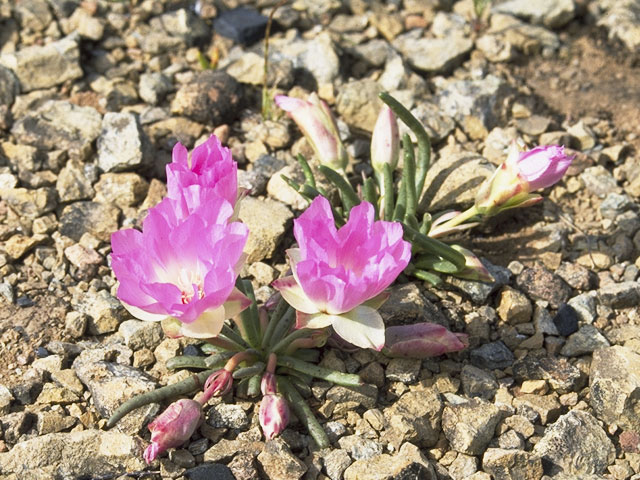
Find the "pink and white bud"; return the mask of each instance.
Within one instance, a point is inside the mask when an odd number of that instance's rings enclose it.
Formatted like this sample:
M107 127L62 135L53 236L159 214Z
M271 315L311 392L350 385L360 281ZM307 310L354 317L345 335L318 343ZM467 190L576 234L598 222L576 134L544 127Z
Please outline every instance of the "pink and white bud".
M259 413L259 422L267 440L271 440L285 429L288 423L290 414L287 401L281 395L275 394L268 394L263 396L260 406Z
M398 163L399 155L399 132L398 125L394 112L385 104L380 111L373 131L371 143L371 163L374 170L378 175L381 175L385 164L389 164L392 172Z
M233 382L233 377L231 372L223 368L210 375L206 381L203 392L202 403L206 403L212 396L223 396L231 390Z
M458 351L466 347L467 334L456 334L451 332L441 325L429 323L418 323L420 324L388 327L386 330L386 341L384 349L382 350L385 355L392 357L415 358L426 358L441 355L445 353Z
M451 245L452 248L465 256L465 268L460 272L455 273L455 277L484 282L493 282L494 279L487 269L477 256L474 253L467 249L458 245Z
M283 95L277 95L274 100L277 106L287 112L300 129L313 149L321 164L329 167L337 171L343 171L348 163L348 155L345 148L340 139L337 127L328 105L313 92L307 101Z
M275 373L265 372L262 377L261 382L261 391L263 395L276 394L277 392L277 383Z
M476 197L475 207L479 213L490 216L506 209L531 205L540 201L541 197L530 192L550 186L559 181L566 172L573 158L564 154L564 146L540 146L528 151L520 151L514 142L511 147L507 159L496 171L493 176L486 180L481 186Z
M179 446L186 442L193 434L203 420L202 407L200 403L194 400L186 399L180 399L173 403L147 426L151 433L151 443L145 450L143 456L148 465L161 453L170 448L174 448Z

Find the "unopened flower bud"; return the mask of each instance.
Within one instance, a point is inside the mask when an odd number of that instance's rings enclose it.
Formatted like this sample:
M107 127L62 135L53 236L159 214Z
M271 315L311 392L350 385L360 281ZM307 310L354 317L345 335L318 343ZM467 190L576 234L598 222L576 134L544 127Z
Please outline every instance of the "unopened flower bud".
M191 437L202 421L203 417L201 404L196 401L188 399L180 399L172 404L161 414L147 426L151 432L151 443L145 450L143 456L148 465L161 453L168 449L180 446Z
M233 377L231 372L223 368L215 372L209 376L205 383L202 403L206 403L212 396L223 396L231 390L233 382Z
M415 358L424 358L438 356L448 352L452 352L460 350L466 347L466 340L467 336L464 334L454 334L441 325L429 323L421 323L410 325L388 327L386 330L386 340L383 352L386 355L392 357Z
M563 146L540 146L528 151L520 152L516 145L512 144L507 159L496 171L492 177L488 179L481 185L476 198L475 207L479 213L490 216L506 209L530 205L541 200L540 196L531 194L532 191L548 187L559 181L566 172L573 159L565 154Z
M348 155L345 148L340 139L338 130L328 105L313 92L306 101L283 95L277 95L274 100L277 106L286 111L298 126L312 147L321 164L329 167L337 171L342 171L346 168L348 161Z
M371 143L371 163L374 170L378 175L381 175L385 164L389 164L392 172L398 163L399 155L399 135L398 124L395 115L388 105L384 105L380 111L373 131Z
M481 261L474 253L467 249L458 245L452 245L451 247L465 256L465 268L460 272L455 273L455 276L466 279L484 282L491 282L495 280Z
M277 393L277 385L275 373L265 372L262 377L261 382L261 391L263 395L273 394Z
M275 394L268 394L263 396L260 406L259 413L259 421L266 439L270 440L283 431L287 425L289 420L289 409L287 401L281 395Z

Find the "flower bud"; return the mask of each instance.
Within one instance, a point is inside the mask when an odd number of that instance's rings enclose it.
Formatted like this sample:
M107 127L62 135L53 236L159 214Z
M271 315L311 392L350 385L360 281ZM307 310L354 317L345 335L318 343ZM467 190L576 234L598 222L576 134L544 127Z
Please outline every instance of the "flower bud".
M510 208L528 206L541 200L540 196L531 194L532 191L548 187L559 181L566 172L573 159L565 154L563 146L540 146L528 151L521 152L515 144L511 146L507 159L496 171L492 177L488 179L481 185L476 198L475 207L479 213L490 216Z
M395 115L388 105L384 105L380 111L373 131L371 143L371 163L374 170L378 175L381 175L385 163L390 165L392 172L398 163L399 155L399 135L398 124Z
M263 395L268 395L277 393L277 384L275 374L269 372L265 372L262 377L261 382L261 391Z
M466 347L466 341L467 335L463 334L454 334L441 325L429 323L420 323L418 324L388 327L386 330L386 340L383 352L386 355L392 357L415 358L424 358L438 356L448 352L452 352L460 350Z
M275 394L268 394L263 396L260 406L259 413L259 421L266 439L270 440L282 432L287 425L289 420L289 409L287 401L281 395Z
M209 376L205 383L202 403L206 403L212 396L222 396L230 391L233 383L232 373L223 368L215 372Z
M180 399L172 404L161 414L147 426L151 432L151 443L145 450L143 456L147 464L151 463L159 454L170 448L178 447L188 440L199 426L203 419L202 408L200 403L196 401L188 399Z
M274 100L277 106L286 111L298 126L312 147L320 163L337 171L342 171L346 168L348 161L348 154L340 139L338 130L328 105L313 92L307 101L283 95L277 95Z
M451 245L452 248L465 256L465 268L460 272L454 274L456 277L483 282L492 282L495 280L481 261L474 253L467 249L458 245Z

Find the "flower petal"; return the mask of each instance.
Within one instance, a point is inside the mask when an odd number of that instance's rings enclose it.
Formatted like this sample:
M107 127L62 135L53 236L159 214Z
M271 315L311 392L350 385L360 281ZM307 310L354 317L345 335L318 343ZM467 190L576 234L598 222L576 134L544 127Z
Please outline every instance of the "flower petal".
M224 323L225 318L225 310L222 306L216 309L204 311L194 322L182 324L181 333L185 336L193 338L209 338L217 336L220 332Z
M324 328L333 324L334 321L339 321L341 316L335 315L331 315L323 313L308 314L298 311L296 315L296 329L305 328L310 328L315 329Z
M290 305L297 311L309 314L319 313L319 309L315 305L307 296L300 286L298 284L293 276L288 276L277 280L272 283L273 287L280 291L281 295L285 300Z
M375 309L363 305L339 316L339 319L334 320L332 325L337 335L350 343L362 348L372 348L379 351L384 347L385 339L385 327L381 316Z
M121 302L125 309L134 317L140 320L158 322L163 320L169 316L167 314L163 314L151 313L129 304L121 300Z
M247 308L252 302L238 289L234 287L231 293L228 297L224 304L225 319L229 319L234 317Z

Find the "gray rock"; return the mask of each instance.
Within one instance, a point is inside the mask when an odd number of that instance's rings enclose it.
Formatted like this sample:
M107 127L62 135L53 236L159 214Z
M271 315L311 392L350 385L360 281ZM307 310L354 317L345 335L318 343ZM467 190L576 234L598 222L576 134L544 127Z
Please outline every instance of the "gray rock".
M95 167L89 164L83 165L78 162L69 161L65 167L59 172L56 184L56 189L61 202L68 202L80 200L84 200L92 198L95 193L92 184L95 179Z
M28 92L33 90L49 88L83 76L83 72L80 66L80 53L76 35L71 35L43 46L34 46L26 47L15 53L7 53L0 56L0 64L12 70L18 78L22 92Z
M629 349L619 345L594 351L590 375L590 403L597 417L609 425L614 424L626 429L638 432L640 428L640 419L638 415L638 405L636 399L640 393L640 355Z
M366 384L359 387L348 388L339 385L335 385L328 390L326 394L326 399L335 402L336 404L343 403L352 403L369 409L376 407L377 397L377 389L375 386Z
M100 335L116 331L121 322L131 317L124 308L119 300L114 297L106 290L101 290L97 292L90 291L83 295L76 307L79 312L87 315L87 328L90 334L95 335Z
M577 476L603 473L609 464L613 463L615 456L615 448L605 432L600 426L595 418L587 412L575 410L560 417L554 424L547 428L543 437L534 447L533 453L542 458L546 470L553 475L560 472Z
M264 57L254 52L247 52L228 66L225 71L241 83L253 85L261 85L264 73ZM279 55L271 54L268 66L267 79L267 84L282 88L290 88L294 77L293 62L287 58L283 58Z
M165 31L168 35L180 38L188 45L208 40L210 36L209 28L205 21L198 16L190 9L183 9L170 11L152 19L149 24L153 30L160 31Z
M72 150L81 151L88 148L100 133L102 117L93 107L81 107L66 101L51 100L46 102L34 112L25 115L17 120L12 129L13 134L19 142L37 147L46 150Z
M460 378L464 394L469 397L478 397L485 400L492 400L498 387L498 383L494 375L490 372L476 367L472 365L465 365L460 374Z
M134 320L126 320L120 324L118 331L123 337L126 345L133 350L139 350L143 348L154 349L159 345L163 338L163 333L161 325L157 322L153 322Z
M606 12L598 21L598 25L603 26L608 29L610 39L619 39L629 50L634 51L640 46L640 11L634 1L613 1L606 4Z
M338 440L341 449L348 451L351 457L355 460L370 459L382 453L382 447L379 442L374 441L363 437L359 435L349 435L343 437Z
M461 454L458 454L453 462L449 465L448 472L453 480L462 480L466 479L478 471L478 459L473 456Z
M431 73L448 73L454 68L460 65L473 46L472 40L460 32L456 32L444 38L425 38L419 36L420 31L414 31L398 36L391 44L407 58L412 67L418 70Z
M144 199L149 189L149 183L139 175L135 173L106 173L101 175L99 181L94 185L96 193L95 201L101 203L109 203L122 208L135 206L141 203Z
M543 267L536 267L532 268L526 268L517 278L516 282L519 289L525 292L530 298L544 300L548 302L551 307L558 308L561 304L566 303L571 294L571 287L564 282L561 278Z
M575 311L579 319L582 323L591 324L593 323L597 316L595 297L589 293L585 293L572 298L567 302Z
M444 114L435 103L421 100L415 107L411 109L411 113L416 117L424 127L430 137L432 144L436 144L441 142L451 134L455 129L456 125L454 119L449 116ZM407 132L415 143L416 142L415 135L404 123L399 122L399 132L401 137Z
M69 19L69 26L70 30L75 30L82 37L97 42L103 38L106 21L98 16L92 16L85 8L76 8L75 10Z
M347 468L344 473L344 480L394 480L407 479L436 480L437 478L434 468L424 454L415 446L410 443L404 443L396 455L382 454L372 458L355 461L352 465Z
M64 249L65 258L76 268L75 272L70 272L74 277L88 281L96 274L98 266L103 262L103 258L95 249L86 247L80 244L74 244Z
M250 264L271 257L274 253L289 223L293 217L293 213L282 203L269 199L262 200L247 196L240 204L239 217L248 227L250 232L245 250L248 254L247 263Z
M269 479L278 480L295 480L301 478L307 470L307 466L302 461L292 454L288 446L281 439L277 438L276 439L266 442L265 447L259 454L257 458L262 468Z
M407 384L413 383L418 379L422 363L420 359L406 358L394 358L390 360L385 372L386 378L392 381L398 381Z
M372 132L379 113L382 103L377 94L383 89L374 81L367 79L362 80L353 80L342 86L336 102L336 108L342 119L348 124L360 130L368 132Z
M512 89L506 82L495 76L489 75L482 79L472 80L438 80L436 99L443 113L455 119L460 123L464 125L466 117L472 116L480 121L487 131L498 125L505 116L505 101L512 93Z
M65 207L62 211L59 230L61 234L71 238L78 242L84 233L89 233L101 241L109 241L111 234L118 229L118 220L120 213L119 209L111 205L94 202L83 201L74 203Z
M55 478L79 478L86 475L95 477L143 470L145 466L142 456L144 446L139 438L112 431L108 432L93 429L68 433L54 433L30 439L18 444L8 452L0 454L0 473L8 476L15 475L15 478L32 478L36 479Z
M537 457L528 452L521 450L494 448L488 448L483 455L482 465L484 471L491 474L495 480L540 480L543 474L543 468L542 461Z
M169 78L160 72L153 72L151 73L143 73L140 77L138 87L138 91L140 98L149 104L156 105L162 102L166 94L170 92L173 88L172 84Z
M633 281L625 281L627 282L615 283L609 283L600 288L598 292L598 298L602 304L616 309L633 307L640 304L640 283Z
M44 0L25 0L27 1L17 3L14 8L14 12L22 28L30 30L34 32L40 32L46 29L49 25L53 18L47 2Z
M419 446L429 447L435 445L438 439L440 429L443 406L440 396L435 389L416 388L415 390L403 394L400 399L384 411L384 417L388 425L382 437L397 449L405 442L411 442Z
M205 463L189 469L185 473L186 478L189 480L208 480L212 479L221 480L237 480L228 466L216 463Z
M240 405L220 403L211 408L208 413L207 423L215 428L221 428L244 429L248 428L250 423L250 419L244 410Z
M600 205L600 212L604 218L615 219L627 210L633 207L634 202L627 194L609 193Z
M496 12L513 15L535 24L541 24L550 28L558 28L564 25L573 19L575 14L575 6L573 0L539 0L534 4L525 0L511 0L495 5L492 10Z
M510 15L497 13L493 13L490 20L491 24L488 34L495 38L492 40L498 44L498 48L495 54L502 58L510 54L512 47L522 52L526 55L533 55L542 52L553 52L560 47L560 42L558 36L553 32L541 26L536 26L525 23Z
M501 291L497 312L501 319L507 323L514 324L526 323L530 321L533 309L530 301L524 294L510 287L506 286Z
M222 439L216 443L204 453L204 461L214 463L223 462L227 462L240 452L255 459L260 452L264 451L266 443L238 438L233 440Z
M19 83L12 71L0 65L0 106L5 106L10 107L19 93Z
M551 387L554 390L561 394L565 394L573 391L577 391L583 386L584 382L580 370L569 363L566 359L550 357L536 357L531 355L515 362L512 367L514 379L519 382L530 380L545 380Z
M404 325L425 322L431 322L443 325L447 325L447 319L437 306L430 301L421 293L419 288L413 282L401 285L394 285L391 289L389 297L379 310L386 326Z
M597 166L589 167L584 170L579 177L584 184L587 190L598 197L604 199L609 193L620 193L621 191L615 179L612 175L605 167L599 165Z
M485 344L478 348L471 351L470 356L470 360L475 366L492 370L495 369L502 369L511 366L514 360L513 352L501 341L494 342Z
M545 425L556 420L562 412L562 406L559 402L557 393L553 393L549 395L529 394L521 394L517 397L513 399L513 405L519 414L526 417L532 422L538 422Z
M148 375L139 370L129 366L105 361L80 363L77 359L72 365L79 379L90 391L96 409L103 418L109 418L119 406L127 400L139 394L149 392L157 387L156 382ZM121 419L116 426L117 430L130 434L139 434L143 426L153 418L159 412L159 404L152 403L131 412Z
M606 338L602 335L598 329L592 325L584 325L575 333L568 337L567 341L560 351L561 354L569 357L573 357L591 353L600 348L604 348L610 345Z
M102 123L101 133L97 141L98 159L98 165L105 172L128 170L138 168L146 163L146 151L145 138L135 115L131 113L121 113L107 112L104 117Z
M324 456L324 469L328 477L332 480L341 480L344 472L351 464L352 460L347 452L342 449L331 450L327 455Z
M382 67L393 52L387 41L377 38L361 44L359 44L354 46L352 52L361 60L375 67Z
M338 56L329 32L320 32L315 38L307 40L299 39L292 41L288 39L277 40L272 42L273 52L280 52L279 55L273 55L277 62L287 59L292 60L294 69L302 69L311 73L318 86L332 83L338 77L340 65Z
M177 92L171 104L172 113L185 116L198 122L216 125L232 122L239 114L241 99L240 86L236 80L225 72L209 70L199 73L194 80L181 86Z
M501 410L492 404L479 400L474 400L456 405L446 406L443 412L442 421L442 429L452 448L458 452L473 455L481 454L494 436L495 429L502 416Z

